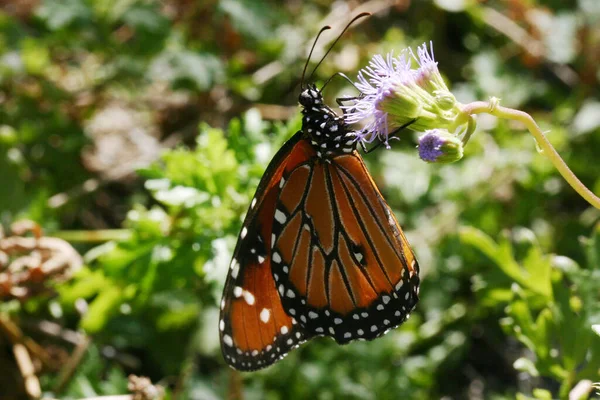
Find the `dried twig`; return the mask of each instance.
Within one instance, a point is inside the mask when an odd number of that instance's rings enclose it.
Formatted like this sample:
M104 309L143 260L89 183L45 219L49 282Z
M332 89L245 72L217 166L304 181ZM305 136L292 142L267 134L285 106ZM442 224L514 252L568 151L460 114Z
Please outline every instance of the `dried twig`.
M12 236L5 237L0 231L0 298L10 298L25 299L33 295L49 290L49 280L58 281L69 279L72 274L82 266L83 262L81 257L71 245L62 239L42 236L42 228L34 222L27 220L22 220L14 223L11 227ZM33 237L24 236L29 232L33 233Z
M39 399L41 396L41 388L39 380L35 372L34 366L26 347L21 343L15 343L13 346L13 353L17 364L23 379L26 392L30 399Z
M7 318L0 316L0 329L12 343L22 343L27 348L29 352L42 362L46 367L52 367L51 358L46 350L31 338L24 336L21 330L14 322Z
M146 377L141 377L134 375L129 375L128 380L128 389L133 393L132 400L160 400L164 398L164 388L159 385L153 385L150 379Z
M68 383L69 383L77 368L83 359L91 342L91 338L86 336L85 336L82 341L78 344L73 352L63 367L60 371L54 388L54 392L58 393L62 392Z

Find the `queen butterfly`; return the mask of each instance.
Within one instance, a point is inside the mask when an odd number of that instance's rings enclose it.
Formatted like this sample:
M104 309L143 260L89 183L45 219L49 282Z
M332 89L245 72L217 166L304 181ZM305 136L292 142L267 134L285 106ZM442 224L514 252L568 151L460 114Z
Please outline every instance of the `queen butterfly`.
M302 129L284 144L267 167L252 201L239 236L223 293L219 326L222 353L227 363L238 370L250 371L266 367L281 359L293 348L315 336L329 336L342 345L357 339L372 340L405 321L418 301L419 265L394 215L379 191L357 150L356 134L343 119L325 104L321 93L314 84L304 84L305 64L299 99L303 113ZM356 20L367 13L355 17L342 33Z

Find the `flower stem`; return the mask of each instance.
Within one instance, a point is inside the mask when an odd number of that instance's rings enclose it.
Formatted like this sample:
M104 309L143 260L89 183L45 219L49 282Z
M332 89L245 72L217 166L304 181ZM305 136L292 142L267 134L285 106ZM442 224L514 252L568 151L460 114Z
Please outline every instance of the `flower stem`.
M126 229L107 229L105 230L75 230L57 231L48 234L51 236L56 237L71 242L85 242L89 243L110 241L112 240L121 241L130 239L133 231Z
M596 208L600 210L600 198L588 189L575 175L569 168L548 140L533 118L528 114L522 111L499 106L497 99L493 98L488 102L478 101L470 103L461 107L461 111L464 117L482 113L487 113L495 116L501 118L519 121L523 123L534 137L538 145L554 165L568 183L589 203Z
M463 136L462 141L463 147L466 146L476 128L476 123L475 118L473 115L469 115L466 132Z

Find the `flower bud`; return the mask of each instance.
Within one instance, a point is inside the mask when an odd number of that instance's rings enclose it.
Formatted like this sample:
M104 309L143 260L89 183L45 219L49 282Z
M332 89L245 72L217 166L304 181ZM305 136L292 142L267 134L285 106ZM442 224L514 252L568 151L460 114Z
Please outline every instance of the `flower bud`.
M463 156L463 148L462 141L456 136L443 129L434 129L425 132L425 134L419 138L419 146L418 144L419 155L422 160L432 163L451 163L460 160Z

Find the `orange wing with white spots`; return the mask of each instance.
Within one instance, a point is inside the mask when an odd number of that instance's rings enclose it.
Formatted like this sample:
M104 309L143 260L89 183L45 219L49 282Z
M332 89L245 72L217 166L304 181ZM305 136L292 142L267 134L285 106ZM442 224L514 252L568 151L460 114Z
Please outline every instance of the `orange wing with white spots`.
M419 269L416 259L396 219L371 178L359 154L355 151L325 159L315 157L280 176L281 188L275 207L272 240L271 267L284 310L297 320L304 336L326 335L343 344L356 339L373 339L405 321L418 301Z
M284 310L272 274L272 229L276 211L276 205L281 189L280 182L282 177L315 155L313 148L302 136L302 132L298 132L280 150L271 162L259 185L243 225L231 264L222 299L219 325L222 353L228 364L239 370L250 371L268 366L284 356L293 348L310 337L296 320Z

